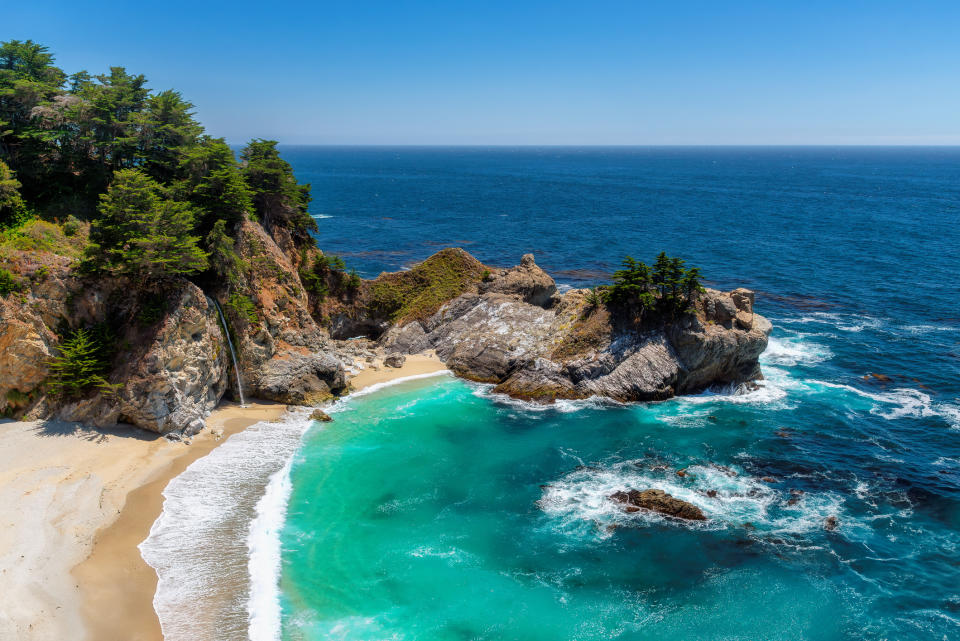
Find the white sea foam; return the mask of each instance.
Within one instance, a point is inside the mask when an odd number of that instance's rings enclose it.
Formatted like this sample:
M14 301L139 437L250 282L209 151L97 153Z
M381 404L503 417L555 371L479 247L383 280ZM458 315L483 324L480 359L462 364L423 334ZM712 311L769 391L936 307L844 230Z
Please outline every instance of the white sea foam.
M332 215L322 214L312 214L311 217L315 219L329 219L334 217Z
M953 428L960 429L960 406L947 402L934 401L931 395L920 390L911 388L896 388L882 392L870 392L847 385L822 381L811 381L811 383L825 387L842 390L875 402L869 412L886 419L893 420L905 417L921 418L932 417L941 418Z
M157 571L158 587L153 601L166 641L213 641L226 638L247 638L251 613L268 612L268 616L277 616L280 611L265 604L278 597L275 587L279 568L279 543L271 538L283 522L286 488L276 483L285 476L291 458L310 423L305 410L297 410L276 423L258 423L233 436L171 481L164 491L164 509L140 548L143 559ZM257 629L278 629L279 619L266 622L261 618ZM256 639L276 638L261 633Z
M843 500L840 495L830 492L803 494L790 506L787 501L791 496L784 487L775 487L735 469L708 465L696 465L686 468L687 477L678 477L672 469L661 470L643 463L623 462L612 466L579 468L545 487L538 504L542 511L553 519L552 527L579 537L605 538L612 535L615 526L644 527L659 523L668 523L681 527L719 529L751 523L759 534L799 534L820 529L828 515L842 515ZM645 510L634 513L625 513L618 504L608 498L612 493L627 489L661 489L673 496L699 507L709 519L704 522L688 522L676 520ZM716 496L707 495L707 491L716 492Z
M291 470L294 456L290 456L282 468L271 476L263 496L256 506L256 517L251 524L247 542L249 553L248 567L250 578L250 593L248 604L249 626L248 631L250 641L275 641L280 638L281 622L281 610L279 586L281 567L281 533L285 520L289 498L292 491Z
M811 342L801 340L795 337L775 337L771 336L768 341L767 349L760 356L761 365L766 364L773 364L786 366L811 365L819 363L829 359L833 354L826 346Z
M158 573L158 588L153 602L166 640L214 641L225 638L249 638L253 641L273 641L280 636L280 606L281 534L292 489L290 475L293 459L304 435L313 423L308 417L308 407L289 412L281 422L256 424L235 435L205 457L199 459L169 483L164 492L164 509L140 548L142 556ZM402 378L370 386L337 402L328 411L340 411L350 399L413 380L450 374L447 370ZM237 599L231 594L239 590L248 598ZM220 610L213 610L210 603L218 603Z

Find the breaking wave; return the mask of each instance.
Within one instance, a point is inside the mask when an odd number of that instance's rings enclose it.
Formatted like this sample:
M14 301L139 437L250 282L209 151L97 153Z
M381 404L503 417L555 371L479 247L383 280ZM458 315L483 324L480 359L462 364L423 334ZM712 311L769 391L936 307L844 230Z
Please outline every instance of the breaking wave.
M158 584L154 605L166 640L214 641L225 638L246 638L249 632L255 641L277 638L270 630L279 630L279 596L277 585L279 558L278 524L282 524L289 487L283 485L290 461L310 423L305 410L296 410L277 422L258 423L235 435L173 479L163 492L165 507L140 548L143 559L158 572ZM198 621L207 625L200 630Z
M743 473L739 468L702 464L693 465L684 469L685 476L681 478L672 466L644 461L626 461L603 467L582 466L544 487L538 506L552 520L554 529L578 536L609 537L618 527L646 527L657 524L703 529L749 528L760 535L798 535L823 528L824 520L829 516L837 516L843 521L843 498L834 492L791 494L786 484L772 484ZM627 489L660 489L675 497L698 506L709 519L704 522L690 522L663 516L646 510L627 514L609 496L615 492Z

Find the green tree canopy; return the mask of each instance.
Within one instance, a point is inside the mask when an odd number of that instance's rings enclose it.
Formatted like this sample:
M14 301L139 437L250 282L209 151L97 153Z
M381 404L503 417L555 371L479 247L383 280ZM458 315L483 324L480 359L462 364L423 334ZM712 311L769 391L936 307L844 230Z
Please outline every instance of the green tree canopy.
M94 269L132 276L143 282L201 271L207 267L207 257L198 245L199 237L192 235L196 211L189 203L170 199L165 189L150 177L138 170L120 170L114 174L114 178L107 192L101 197L100 218L91 226L91 243L87 251L87 262Z
M212 229L205 239L205 244L209 254L210 268L216 276L231 285L236 285L240 280L242 274L243 262L235 251L235 240L226 233L226 221L217 219Z
M679 258L672 258L662 251L657 257L652 269L642 262L637 261L629 256L625 257L621 269L615 272L613 284L605 289L605 301L608 305L642 319L655 311L660 318L674 318L689 311L698 294L703 291L699 268L694 267L689 269L684 268L685 261Z
M250 142L240 155L243 161L243 173L253 193L253 200L255 211L261 223L268 232L274 227L287 227L297 244L306 244L312 241L309 232L318 230L316 223L306 210L310 200L310 186L306 184L298 184L290 165L280 157L276 141L262 140L258 139Z
M223 139L203 137L198 145L181 148L178 173L182 177L175 185L175 190L179 197L193 203L203 211L203 217L198 221L201 234L209 232L217 220L223 220L231 227L242 220L246 214L253 210L252 193L237 163L233 152Z
M21 184L15 179L14 174L7 164L0 160L0 228L15 224L24 218L27 213L26 206L19 192Z

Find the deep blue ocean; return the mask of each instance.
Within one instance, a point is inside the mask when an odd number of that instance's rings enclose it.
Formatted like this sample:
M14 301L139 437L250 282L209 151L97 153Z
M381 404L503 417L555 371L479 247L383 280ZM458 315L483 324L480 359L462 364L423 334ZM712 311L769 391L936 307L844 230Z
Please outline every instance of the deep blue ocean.
M433 640L861 640L960 640L960 148L362 148L284 147L282 153L313 191L318 243L367 277L403 268L446 246L461 246L489 265L512 266L528 251L565 288L604 283L626 253L649 262L661 250L697 265L715 288L750 287L757 291L756 311L771 319L775 329L761 363L766 378L758 391L720 390L659 403L620 405L593 400L538 407L495 396L488 388L443 376L411 381L348 398L330 409L335 422L259 433L285 435L291 462L269 485L251 540L253 638L292 641L410 639ZM710 521L692 525L617 510L605 497L625 488L662 488L701 507ZM823 527L830 515L840 523L832 532Z

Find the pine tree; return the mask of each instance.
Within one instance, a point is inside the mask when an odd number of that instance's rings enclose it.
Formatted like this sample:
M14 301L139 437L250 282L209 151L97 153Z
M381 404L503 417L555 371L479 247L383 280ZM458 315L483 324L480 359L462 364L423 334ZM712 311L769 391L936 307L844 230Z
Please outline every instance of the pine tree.
M52 359L49 366L51 373L50 388L55 392L62 393L68 396L77 396L94 386L102 392L113 393L120 386L111 384L104 378L109 365L105 358L104 347L98 339L87 329L79 329L60 343L58 356Z
M279 156L279 152L276 148L277 142L257 139L250 142L240 155L243 161L243 173L253 193L253 201L256 213L262 225L270 233L274 227L283 227L288 229L298 245L313 244L309 232L318 230L316 223L306 210L310 200L310 186L298 184L290 165Z
M236 285L240 280L242 273L242 262L236 252L234 239L226 233L226 222L218 219L204 241L209 254L210 267L216 275L231 285Z
M174 184L174 190L181 199L188 200L201 209L202 215L198 222L198 229L202 234L212 229L216 221L223 219L230 228L253 211L252 193L237 163L233 152L223 139L203 137L198 145L181 149L178 172L182 178Z
M23 221L28 215L26 206L19 192L21 185L15 178L13 173L7 164L0 160L0 228L14 226Z
M206 255L197 245L199 237L192 235L196 210L188 203L169 199L161 186L148 176L137 170L122 170L114 173L114 179L106 194L101 196L100 217L91 227L91 244L87 250L87 263L95 269L132 276L143 282L202 271L207 265Z

